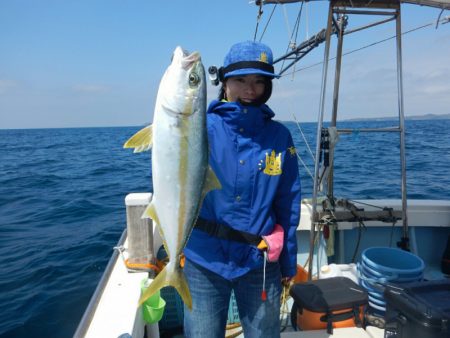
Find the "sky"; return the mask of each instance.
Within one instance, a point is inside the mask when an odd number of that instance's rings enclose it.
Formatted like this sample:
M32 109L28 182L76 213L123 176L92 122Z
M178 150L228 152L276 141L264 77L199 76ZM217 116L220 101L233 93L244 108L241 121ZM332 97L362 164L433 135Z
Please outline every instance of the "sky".
M214 65L221 66L225 55L233 43L254 39L259 8L247 0L76 0L0 0L0 129L117 126L140 126L151 122L159 82L170 61L174 48L179 45L190 51L200 51L205 68ZM405 116L450 113L450 24L442 24L436 29L435 25L404 35L402 44L405 108ZM339 119L398 115L395 43L392 39L344 56L342 64L339 104ZM322 72L324 44L321 44L279 80L274 80L273 94L268 104L275 111L277 120L318 121ZM298 3L276 7L270 20L273 5L264 6L256 37L271 47L276 59L287 51L300 7ZM327 1L314 1L304 5L296 42L300 43L326 26ZM393 36L396 28L390 23L369 30L348 35L343 43L345 53ZM436 21L441 13L439 9L408 5L402 5L402 31ZM330 61L325 116L330 115L335 63ZM354 28L380 19L350 16L348 27ZM208 86L208 101L217 97L218 87ZM333 38L330 57L335 55L336 38ZM450 11L443 11L441 18L450 15ZM274 68L279 70L280 62Z

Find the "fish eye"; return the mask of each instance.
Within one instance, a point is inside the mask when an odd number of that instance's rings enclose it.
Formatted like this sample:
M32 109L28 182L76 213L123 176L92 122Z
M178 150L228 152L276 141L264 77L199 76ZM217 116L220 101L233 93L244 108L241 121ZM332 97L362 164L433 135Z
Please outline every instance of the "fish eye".
M189 83L192 87L193 86L197 85L200 81L200 77L196 73L192 73L190 74L189 75Z

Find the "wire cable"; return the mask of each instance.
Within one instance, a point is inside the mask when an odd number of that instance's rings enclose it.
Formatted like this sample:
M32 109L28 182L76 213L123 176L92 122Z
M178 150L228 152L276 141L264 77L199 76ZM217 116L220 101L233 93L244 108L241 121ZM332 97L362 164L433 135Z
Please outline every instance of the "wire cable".
M261 42L262 39L264 35L267 30L268 26L271 21L273 15L277 6L277 4L274 6L268 20L260 37L258 41ZM263 13L261 10L258 15L257 24L254 36L254 41L256 41L257 32L259 24L259 21Z
M303 7L304 2L301 2L301 5L298 13L297 16L291 36L287 46L285 54L287 54L290 49L294 50L297 44L297 39L300 26L301 17L302 13ZM284 68L284 64L286 60L283 60L281 67L282 69ZM295 39L294 37L295 34Z
M396 38L396 35L393 35L393 36L380 40L350 51L344 53L341 55L345 56L362 50ZM442 19L437 21L437 23L434 20L432 23L424 24L420 26L416 27L404 32L402 32L402 36L427 27L439 23L445 23L449 22L449 17L446 17ZM282 76L283 77L287 75L291 75L295 73L309 69L319 65L323 64L323 61L321 61L299 69L295 70L291 72L284 73ZM337 58L333 57L328 60L331 61Z

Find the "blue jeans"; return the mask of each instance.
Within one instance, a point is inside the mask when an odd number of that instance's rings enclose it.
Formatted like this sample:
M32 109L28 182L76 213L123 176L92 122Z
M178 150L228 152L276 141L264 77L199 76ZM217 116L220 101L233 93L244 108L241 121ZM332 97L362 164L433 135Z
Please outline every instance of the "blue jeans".
M278 263L267 263L266 270L266 284L267 301L262 301L261 297L263 282L263 269L253 270L243 276L230 281L186 259L184 270L189 286L194 307L190 311L185 305L184 312L184 331L186 337L190 338L219 337L224 338L227 321L231 290L234 290L241 323L246 338L275 337L280 337L280 307L281 285L281 275Z

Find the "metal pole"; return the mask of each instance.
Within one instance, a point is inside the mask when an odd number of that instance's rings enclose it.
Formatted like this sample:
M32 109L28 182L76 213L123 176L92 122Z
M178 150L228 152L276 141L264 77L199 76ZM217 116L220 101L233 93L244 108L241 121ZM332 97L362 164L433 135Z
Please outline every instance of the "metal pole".
M339 26L338 29L338 42L336 55L335 76L333 99L331 126L336 128L337 122L338 103L339 95L340 77L341 71L342 57L343 43L344 33L344 29L346 22L345 16L341 14L338 21ZM333 201L334 195L333 174L334 170L334 162L335 161L331 160L329 164L328 183L328 197ZM334 158L330 156L332 159Z
M342 9L340 8L335 10L335 13L340 14L347 14L366 15L385 15L387 16L392 15L392 11L380 11L362 10L358 10L360 9L353 10L344 8Z
M332 12L333 2L330 2L326 35L326 41L324 55L322 78L321 92L319 110L319 115L317 127L316 148L314 180L312 203L311 228L310 231L310 248L309 255L308 276L308 280L312 279L313 260L314 254L314 244L316 227L317 219L316 221L317 209L317 201L319 177L321 132L323 123L324 107L325 103L327 75L331 32L333 10Z
M397 73L398 95L399 122L400 132L400 150L401 172L402 209L402 225L403 223L402 239L399 246L403 249L409 250L408 235L407 205L406 169L405 139L404 109L403 93L402 62L401 25L401 8L399 4L396 19L396 34L397 56Z

